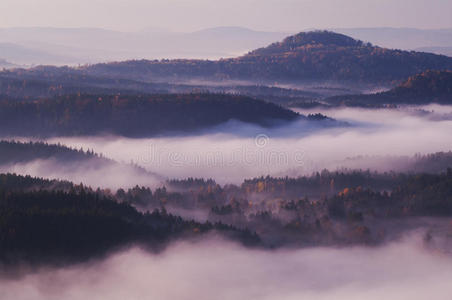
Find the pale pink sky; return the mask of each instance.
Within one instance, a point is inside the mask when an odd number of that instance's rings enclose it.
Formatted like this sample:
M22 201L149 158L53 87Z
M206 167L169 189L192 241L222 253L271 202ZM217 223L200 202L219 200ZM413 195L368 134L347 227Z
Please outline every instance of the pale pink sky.
M287 31L298 31L309 28L366 27L383 27L452 28L452 0L447 0L0 0L0 27L35 26L68 27L99 27L126 31L147 28L164 28L176 31L188 31L217 26L242 26L260 30Z

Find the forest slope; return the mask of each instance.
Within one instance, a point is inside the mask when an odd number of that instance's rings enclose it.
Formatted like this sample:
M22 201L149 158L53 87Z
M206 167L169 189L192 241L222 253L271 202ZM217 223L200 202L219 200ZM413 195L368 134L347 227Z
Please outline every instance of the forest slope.
M275 43L267 47L256 50L237 58L214 61L202 60L156 60L152 61L144 60L92 65L82 69L89 75L114 77L118 78L123 77L145 80L171 80L197 78L223 80L236 79L270 81L275 82L312 80L323 81L327 80L346 81L358 81L378 83L389 83L395 80L403 80L413 75L429 69L442 70L452 69L452 58L428 53L397 50L382 48L356 40L344 35L326 31L304 32L288 37L281 42Z
M113 134L125 136L151 136L170 133L184 133L207 128L221 124L231 120L236 120L262 126L271 126L286 122L290 122L302 117L296 113L273 104L247 97L219 94L173 94L169 95L131 96L90 95L86 96L70 96L31 102L6 101L0 102L0 134L6 136L21 136L84 135Z
M452 104L452 71L427 71L411 77L400 85L388 91L374 94L362 95L337 96L326 99L327 102L334 105L342 104L347 105L370 106L388 104L427 104L431 103L448 104Z

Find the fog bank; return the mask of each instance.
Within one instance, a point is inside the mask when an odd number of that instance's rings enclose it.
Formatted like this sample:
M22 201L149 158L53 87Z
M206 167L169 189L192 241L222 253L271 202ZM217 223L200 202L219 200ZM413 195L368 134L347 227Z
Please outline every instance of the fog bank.
M340 121L348 122L349 126L324 126L322 122L298 123L288 126L271 129L245 125L231 122L212 131L197 135L187 136L135 139L115 137L82 137L49 139L49 143L60 142L71 147L90 149L119 161L128 162L132 161L149 170L170 178L202 177L215 179L220 183L240 183L243 179L263 175L289 176L304 175L326 168L334 170L341 167L368 168L381 171L398 168L396 161L389 159L387 165L379 159L363 159L358 163L343 162L348 158L359 156L412 156L418 153L423 154L452 150L452 124L451 107L437 106L428 106L420 110L416 108L367 110L363 109L347 108L321 111L317 110L301 111L305 113L321 112Z
M111 189L115 191L120 188L130 188L138 185L153 188L162 186L165 179L157 174L153 174L127 164L109 163L100 163L93 159L77 162L64 162L51 159L38 159L30 162L7 165L0 166L0 173L14 173L20 175L37 177L49 179L64 180L70 181L76 184L82 183L94 188Z
M246 249L232 243L215 240L206 241L198 244L182 243L174 245L165 252L159 255L150 254L139 249L134 249L112 256L104 261L88 265L55 270L45 270L16 279L0 279L0 299L69 300L96 299L126 300L156 299L242 299L246 300L259 299L304 299L323 300L336 299L341 300L360 299L420 299L449 299L452 292L450 281L452 277L452 257L431 251L423 247L422 241L417 234L408 237L401 241L378 248L365 248L361 247L337 249L327 248L317 248L298 250L267 251Z

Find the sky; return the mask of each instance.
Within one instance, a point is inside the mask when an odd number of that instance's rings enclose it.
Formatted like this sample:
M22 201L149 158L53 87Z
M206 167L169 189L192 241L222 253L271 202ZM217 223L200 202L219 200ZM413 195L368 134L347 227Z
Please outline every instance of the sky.
M239 26L268 31L297 31L313 28L389 27L410 27L427 29L452 28L452 0L447 0L0 0L0 27L27 27L31 26L52 27L94 27L124 31L134 31L146 29L162 29L176 31L190 31L219 26Z

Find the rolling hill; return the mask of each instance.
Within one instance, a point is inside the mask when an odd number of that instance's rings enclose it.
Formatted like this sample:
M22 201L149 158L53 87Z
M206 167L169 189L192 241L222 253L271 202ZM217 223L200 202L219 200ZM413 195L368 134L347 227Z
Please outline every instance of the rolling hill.
M75 149L64 146L60 144L52 144L40 142L22 142L6 140L0 140L0 173L4 173L8 172L50 178L64 179L76 182L82 182L86 185L100 185L111 188L123 187L129 184L127 178L135 178L134 184L140 184L148 186L157 186L160 182L164 180L164 177L133 164L120 162L107 158L100 154L95 153L91 150ZM123 180L110 176L110 174L120 174ZM102 178L101 184L97 179Z
M344 35L325 31L311 31L288 37L281 42L274 43L266 47L257 49L237 58L216 60L137 60L89 65L75 68L67 67L41 66L29 69L17 69L0 72L0 99L33 100L75 95L102 95L106 96L127 95L137 96L151 94L196 93L210 92L215 93L242 94L281 104L316 101L331 96L366 93L373 90L379 90L394 87L411 76L430 70L452 70L452 57L437 55L428 53L386 49L371 45ZM247 35L238 29L219 29L198 33L202 35L214 34L219 31L226 35L237 30Z
M241 230L223 224L201 223L183 220L182 218L168 214L165 210L141 213L129 204L124 202L119 202L112 196L100 190L94 191L90 188L66 182L19 176L12 174L0 174L0 215L2 222L0 230L0 261L4 270L9 266L26 262L36 264L46 263L61 264L85 261L134 244L145 246L147 249L156 251L162 249L171 241L183 238L197 238L214 231L225 237L241 242L246 245L257 245L260 241L258 236L246 230Z
M362 95L337 96L326 99L327 102L337 106L339 104L350 105L369 106L387 104L427 104L431 103L448 104L452 104L452 71L427 71L411 77L400 85L388 91L374 94Z
M175 133L186 133L204 129L224 123L230 120L236 120L247 123L268 127L295 120L302 117L294 112L273 104L247 97L222 94L172 94L170 95L126 96L91 95L69 96L31 102L6 101L0 102L0 134L6 136L53 136L111 134L132 137L144 137Z
M387 83L404 80L410 76L430 69L441 70L452 69L452 58L444 56L427 53L397 50L382 48L356 40L344 35L326 31L304 32L288 37L281 42L275 43L267 47L254 50L243 56L231 59L224 59L215 61L205 60L139 60L105 64L97 64L80 69L87 74L119 78L124 77L141 80L168 80L200 79L209 80L254 80L268 82L320 81L332 80L337 81L357 81L379 83Z

